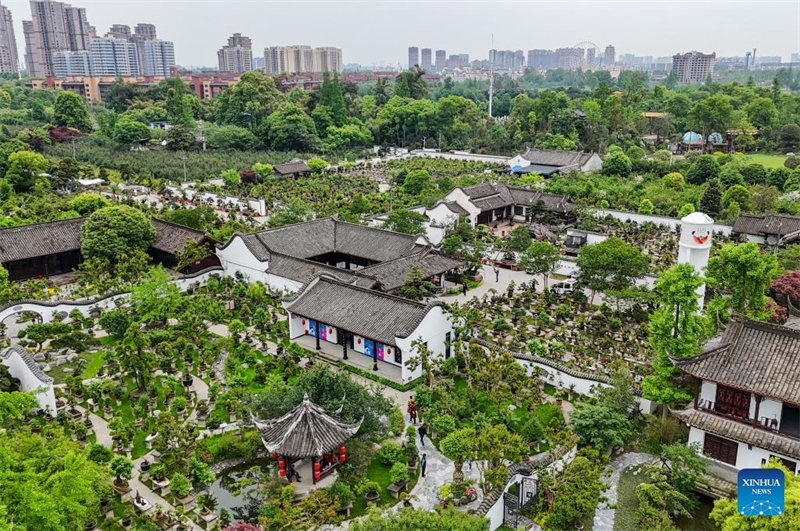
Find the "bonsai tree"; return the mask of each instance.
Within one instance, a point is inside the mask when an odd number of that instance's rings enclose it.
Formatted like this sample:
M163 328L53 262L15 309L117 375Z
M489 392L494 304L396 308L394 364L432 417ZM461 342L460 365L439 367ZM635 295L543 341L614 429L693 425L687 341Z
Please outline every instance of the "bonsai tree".
M190 487L189 481L187 477L179 473L175 473L171 479L171 489L174 494L180 498L185 498L189 495Z
M353 502L354 500L354 495L351 486L343 480L336 480L331 486L326 489L329 495L333 498L337 499L339 503L339 507L344 507Z
M150 470L150 474L153 480L158 482L162 482L166 479L167 475L167 470L164 464L159 462L152 465Z
M128 488L128 481L131 477L133 466L133 462L125 456L117 455L111 460L110 467L111 471L115 478L114 481L114 485L123 488Z
M395 484L400 484L409 481L409 474L406 466L399 462L392 465L389 473L390 481Z
M217 505L217 501L215 497L209 493L205 493L198 496L197 502L203 514L208 514L214 510Z
M364 496L366 500L372 502L376 502L380 497L380 485L375 481L369 480L365 478L357 486L356 490L359 495Z

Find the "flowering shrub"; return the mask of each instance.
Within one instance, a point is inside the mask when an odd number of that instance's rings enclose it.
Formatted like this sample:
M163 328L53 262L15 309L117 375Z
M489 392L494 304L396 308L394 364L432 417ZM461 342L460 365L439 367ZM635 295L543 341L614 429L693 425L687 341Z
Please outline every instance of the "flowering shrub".
M800 300L800 271L790 271L774 280L772 284L772 287L774 294L784 300L788 299L792 301L793 304L797 305Z
M784 324L788 319L788 308L779 305L773 301L774 300L769 299L765 307L766 312L769 314L769 321L775 323L780 324Z

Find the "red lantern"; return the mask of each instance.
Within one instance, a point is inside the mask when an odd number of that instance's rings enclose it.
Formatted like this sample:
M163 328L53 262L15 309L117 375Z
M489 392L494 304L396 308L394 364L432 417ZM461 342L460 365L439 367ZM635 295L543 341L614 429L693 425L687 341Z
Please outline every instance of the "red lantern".
M314 465L314 470L319 473L321 466L319 462L315 462Z
M340 462L344 463L346 458L345 454L346 453L341 453L340 456Z
M280 469L284 469L285 467L285 460L282 458L280 458L278 464Z
M285 477L286 473L286 471L282 469L280 469L279 472L279 476L281 477Z
M319 471L315 471L314 474L314 478L315 480L319 480L320 478L320 473Z
M277 453L275 452L271 452L270 456L274 459L277 457Z
M341 454L344 454L345 452L345 446L343 445L341 446L340 446L339 450Z

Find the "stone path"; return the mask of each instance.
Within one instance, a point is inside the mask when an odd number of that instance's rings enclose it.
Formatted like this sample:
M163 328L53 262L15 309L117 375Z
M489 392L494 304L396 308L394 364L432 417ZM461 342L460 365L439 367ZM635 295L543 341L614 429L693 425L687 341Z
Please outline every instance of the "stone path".
M135 460L132 477L129 483L134 492L138 492L142 497L154 506L160 505L166 513L172 511L177 512L176 508L148 487L143 482L139 480L139 466L146 457L151 463L155 460L149 453ZM191 529L195 531L202 531L203 528L198 525L193 521L189 519Z
M92 429L96 436L96 443L112 448L113 448L113 443L107 421L95 414L90 412L89 417L92 423ZM75 404L74 408L85 414L86 410L81 406Z
M528 283L533 279L538 280L537 291L543 290L543 277L540 275L530 275L522 271L513 271L507 268L499 268L499 280L496 281L496 276L492 265L483 265L481 272L484 279L482 284L475 288L468 291L465 297L462 292L455 296L440 297L441 301L463 303L470 300L474 297L480 298L492 289L496 290L499 294L505 292L512 280L518 286L523 283Z
M617 503L617 493L618 485L621 473L627 468L649 462L654 462L656 458L651 454L631 452L632 453L626 453L612 460L606 468L606 472L611 471L611 476L606 480L610 487L605 491L604 496L608 499L600 502L594 516L593 531L613 531L616 509L608 508Z

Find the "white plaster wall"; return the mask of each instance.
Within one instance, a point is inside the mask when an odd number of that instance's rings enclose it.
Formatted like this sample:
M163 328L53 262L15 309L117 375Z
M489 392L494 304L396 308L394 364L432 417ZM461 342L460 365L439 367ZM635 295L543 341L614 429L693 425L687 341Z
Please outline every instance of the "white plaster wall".
M586 163L582 166L581 171L586 172L596 172L602 170L602 160L599 155L595 153L591 157Z
M759 409L759 415L758 422L760 423L762 418L767 417L769 420L774 418L778 420L778 428L780 428L782 411L783 404L777 401L764 398L761 402ZM754 410L750 416L752 418L754 414Z
M680 225L680 219L663 216L649 215L621 211L609 209L596 209L592 211L595 217L604 217L608 215L620 220L625 221L629 220L636 223L652 222L658 225L664 225L674 229ZM731 235L732 226L719 224L712 224L712 230L726 235Z
M750 468L760 468L763 462L768 461L771 455L778 456L793 462L798 463L796 470L800 471L800 462L796 459L769 451L755 446L748 446L747 444L739 442L737 452L737 459L735 468L739 469ZM691 426L689 435L688 444L696 443L699 455L703 455L702 451L706 433L702 430L692 427ZM711 460L716 461L707 456L706 457Z
M717 401L716 400L717 384L713 382L703 381L701 387L700 394L700 398L713 403Z
M450 332L452 338L452 325L449 317L440 306L433 306L416 329L406 338L396 338L397 346L401 349L403 358L401 377L404 382L413 380L422 376L422 368L418 367L412 371L406 365L410 358L417 355L411 345L417 338L427 343L427 347L435 357L443 356L446 349L445 342L446 334Z
M238 271L250 282L262 281L266 284L270 284L268 276L265 272L268 267L268 261L259 261L250 251L242 239L239 235L235 235L228 245L223 249L217 249L216 253L224 270L226 276L235 276Z
M473 226L476 224L478 214L480 214L480 209L473 204L468 196L463 191L461 188L455 188L446 196L445 201L450 202L455 202L469 213L469 217L470 221Z
M270 287L277 290L293 293L298 291L303 285L303 283L272 274L271 275L268 270L264 275L264 282Z
M290 339L294 339L301 336L305 334L305 331L307 327L302 324L303 318L300 317L293 314L289 314L289 335Z
M511 168L517 166L525 167L530 165L530 161L524 159L522 155L517 155L507 161L507 165Z
M9 357L2 360L2 363L7 366L11 375L20 381L20 390L24 392L33 392L43 388L44 390L34 395L41 409L52 414L56 413L56 401L54 391L52 385L41 381L36 377L27 365L18 352L12 350Z

